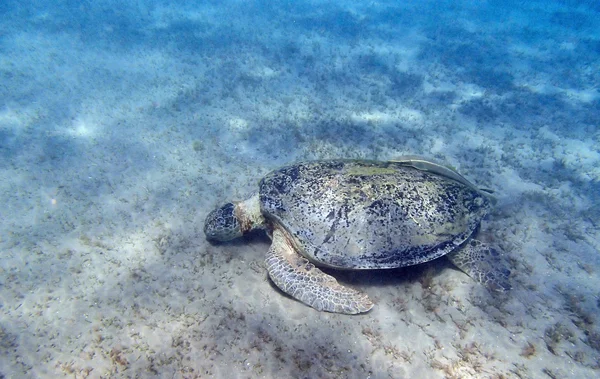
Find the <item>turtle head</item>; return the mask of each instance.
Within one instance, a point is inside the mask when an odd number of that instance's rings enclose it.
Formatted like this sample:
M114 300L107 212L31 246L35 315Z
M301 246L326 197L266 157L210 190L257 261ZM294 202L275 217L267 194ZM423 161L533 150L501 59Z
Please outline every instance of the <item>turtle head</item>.
M236 204L232 203L227 203L221 207L210 212L205 220L204 231L207 239L215 241L228 241L242 236L243 235L240 222L236 214Z

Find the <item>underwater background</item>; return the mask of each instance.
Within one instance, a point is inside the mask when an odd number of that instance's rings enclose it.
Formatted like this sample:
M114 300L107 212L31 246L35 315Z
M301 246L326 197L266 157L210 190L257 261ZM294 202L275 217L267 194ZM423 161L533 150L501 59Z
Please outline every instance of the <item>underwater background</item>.
M0 378L274 378L592 378L600 376L600 1L163 1L1 1L0 6ZM267 278L264 259L270 240L260 233L228 244L208 244L202 230L207 213L224 202L249 198L263 175L280 166L303 160L331 158L392 159L409 153L430 157L454 167L478 186L494 189L495 208L481 226L482 238L502 248L511 267L512 291L494 296L443 259L399 270L334 273L340 282L369 294L376 304L371 312L357 316L320 313L282 294Z

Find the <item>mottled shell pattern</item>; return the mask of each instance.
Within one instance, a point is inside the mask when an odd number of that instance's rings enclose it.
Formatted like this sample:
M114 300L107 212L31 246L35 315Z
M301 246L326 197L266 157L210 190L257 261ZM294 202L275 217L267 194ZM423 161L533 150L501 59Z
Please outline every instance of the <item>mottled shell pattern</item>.
M261 180L259 193L261 210L264 216L287 231L297 251L308 259L319 264L340 269L376 269L408 266L432 260L451 252L469 238L476 230L489 208L489 199L474 187L435 172L416 168L403 162L385 162L362 160L334 160L301 163L274 171Z

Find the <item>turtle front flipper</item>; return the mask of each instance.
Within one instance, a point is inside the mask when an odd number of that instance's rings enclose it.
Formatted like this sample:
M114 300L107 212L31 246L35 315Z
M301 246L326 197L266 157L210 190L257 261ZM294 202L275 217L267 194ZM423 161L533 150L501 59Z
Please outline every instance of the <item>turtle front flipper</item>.
M356 314L366 312L372 308L373 304L366 294L341 285L331 276L324 273L303 257L297 253L283 232L276 228L273 232L272 245L268 252L266 259L267 270L272 281L283 291L298 300L320 311L324 311L348 314Z
M447 255L452 263L475 280L483 284L492 291L500 292L512 289L509 281L510 271L506 266L506 263L501 259L498 251L494 248L476 239L470 239L461 247Z

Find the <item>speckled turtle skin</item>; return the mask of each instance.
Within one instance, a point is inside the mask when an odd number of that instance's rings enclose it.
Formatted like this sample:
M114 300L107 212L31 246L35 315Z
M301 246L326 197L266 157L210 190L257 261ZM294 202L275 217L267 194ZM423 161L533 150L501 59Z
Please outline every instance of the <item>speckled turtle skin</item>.
M388 162L357 160L332 160L301 163L274 171L261 180L259 192L261 212L269 221L282 227L292 236L291 242L297 251L315 264L340 269L378 269L408 266L432 260L451 252L468 239L476 230L489 209L489 200L476 189L428 171L418 170L398 162Z

